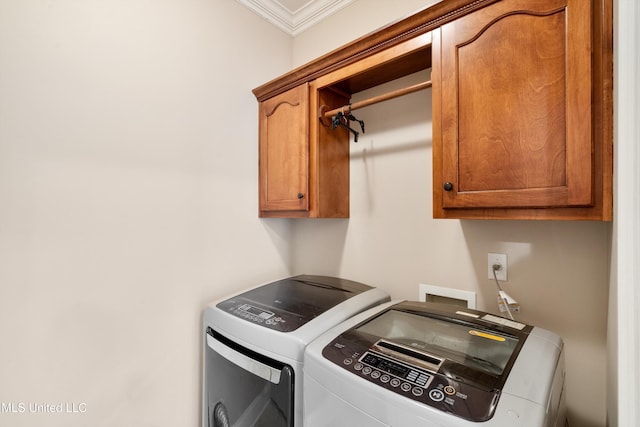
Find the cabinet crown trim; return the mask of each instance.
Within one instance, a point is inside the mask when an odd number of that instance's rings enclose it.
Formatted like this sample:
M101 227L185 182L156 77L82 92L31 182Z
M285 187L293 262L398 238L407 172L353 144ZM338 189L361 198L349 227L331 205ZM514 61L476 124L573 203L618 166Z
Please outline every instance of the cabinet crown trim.
M361 59L412 38L430 31L448 22L500 0L445 0L421 10L412 15L392 23L353 41L254 89L253 93L260 102L340 68L353 63Z

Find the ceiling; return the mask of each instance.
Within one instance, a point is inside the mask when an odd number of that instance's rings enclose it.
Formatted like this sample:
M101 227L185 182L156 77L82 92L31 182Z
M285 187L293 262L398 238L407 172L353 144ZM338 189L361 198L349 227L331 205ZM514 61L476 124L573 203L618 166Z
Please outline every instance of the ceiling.
M354 0L237 0L242 4L292 36L296 35L328 16L336 12Z

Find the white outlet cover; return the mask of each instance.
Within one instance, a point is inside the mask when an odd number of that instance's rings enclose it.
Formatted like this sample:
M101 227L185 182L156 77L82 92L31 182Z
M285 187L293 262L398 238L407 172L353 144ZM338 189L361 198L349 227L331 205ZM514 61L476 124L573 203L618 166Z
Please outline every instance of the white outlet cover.
M507 255L498 253L488 253L487 270L488 279L494 280L494 278L492 266L495 264L499 264L503 267L495 273L499 281L507 281L507 273L508 269L507 266Z

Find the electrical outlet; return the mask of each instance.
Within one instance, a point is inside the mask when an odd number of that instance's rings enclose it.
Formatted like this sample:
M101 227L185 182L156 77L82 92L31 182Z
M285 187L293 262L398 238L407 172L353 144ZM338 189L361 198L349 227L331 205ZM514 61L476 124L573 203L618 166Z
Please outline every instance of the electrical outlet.
M496 272L496 276L499 281L507 281L507 254L492 253L488 253L488 278L494 281L493 268L494 265L500 265L500 268Z

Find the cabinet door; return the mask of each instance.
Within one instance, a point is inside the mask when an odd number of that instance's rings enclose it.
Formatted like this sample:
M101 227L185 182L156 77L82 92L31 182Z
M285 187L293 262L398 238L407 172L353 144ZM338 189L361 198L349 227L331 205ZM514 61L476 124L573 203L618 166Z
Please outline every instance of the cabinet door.
M444 217L443 208L529 208L589 206L593 204L594 162L592 156L591 79L591 0L502 0L443 26L434 32L433 49L434 99L434 217Z
M309 157L309 91L308 84L304 84L260 103L259 122L259 190L260 211L307 211L309 207L308 187Z

